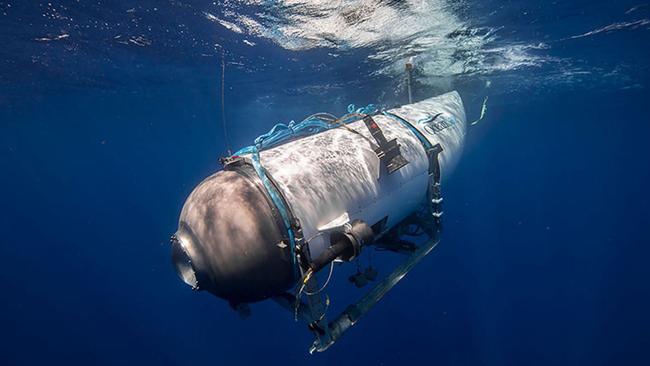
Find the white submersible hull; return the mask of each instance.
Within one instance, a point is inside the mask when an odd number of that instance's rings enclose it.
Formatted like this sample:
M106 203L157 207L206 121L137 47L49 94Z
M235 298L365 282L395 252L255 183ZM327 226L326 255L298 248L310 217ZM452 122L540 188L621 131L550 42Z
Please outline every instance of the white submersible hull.
M332 260L349 260L357 255L363 246L369 245L422 207L432 186L432 164L444 176L450 173L461 155L466 129L466 117L462 101L457 91L367 116L361 116L346 123L254 153L231 157L225 168L201 182L190 195L181 211L179 228L172 241L173 262L181 278L195 289L206 290L235 304L258 301L277 296L304 280L306 273L317 271ZM432 160L431 147L436 147L436 161Z

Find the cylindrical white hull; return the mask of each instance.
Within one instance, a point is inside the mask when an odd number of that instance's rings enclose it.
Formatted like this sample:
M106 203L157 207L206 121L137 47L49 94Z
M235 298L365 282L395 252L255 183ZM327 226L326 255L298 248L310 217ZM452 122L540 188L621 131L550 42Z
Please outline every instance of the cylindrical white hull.
M402 156L410 163L389 175L383 166L369 141L375 141L362 120L346 125L357 132L341 127L296 140L261 152L261 163L273 178L293 213L300 221L304 236L308 240L311 256L316 257L329 245L328 228L345 219L360 219L372 225L386 218L386 227L391 227L416 210L423 201L427 191L429 163L425 148L414 132L390 114L400 117L411 124L433 145L440 144L443 149L438 157L443 177L451 171L458 160L462 149L466 127L466 118L461 98L456 91L390 110L385 114L374 115L373 119L383 132L387 140L397 138Z

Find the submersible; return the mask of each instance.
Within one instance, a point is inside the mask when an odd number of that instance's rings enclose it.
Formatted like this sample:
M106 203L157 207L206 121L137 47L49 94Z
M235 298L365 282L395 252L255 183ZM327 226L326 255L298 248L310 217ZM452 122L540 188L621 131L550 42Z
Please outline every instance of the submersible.
M456 91L384 111L374 108L350 109L350 114L340 118L325 114L315 114L299 124L280 125L256 140L254 144L223 160L224 168L201 182L188 197L182 209L178 230L172 238L172 261L181 279L195 290L204 290L228 301L235 306L272 298L287 304L300 300L300 293L290 289L318 288L313 282L314 274L334 261L345 262L356 258L363 248L380 243L390 250L400 251L394 240L400 235L396 230L424 211L433 222L438 222L441 216L440 182L453 168L461 155L466 129L466 116L460 95ZM332 341L333 323L327 323L315 313L309 327L320 337L328 337L317 350L324 350ZM318 299L311 297L305 307L318 307ZM354 314L347 314L347 323L354 324ZM377 290L383 295L391 287Z

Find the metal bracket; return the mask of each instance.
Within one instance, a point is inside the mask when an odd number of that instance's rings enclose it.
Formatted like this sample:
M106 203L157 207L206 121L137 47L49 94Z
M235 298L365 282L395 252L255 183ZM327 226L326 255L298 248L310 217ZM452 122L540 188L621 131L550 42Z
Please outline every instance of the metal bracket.
M243 157L236 155L233 155L229 156L219 157L219 163L224 167L231 164L239 162L243 160Z
M386 167L389 175L391 174L409 163L401 154L399 142L398 144L396 138L389 141L386 139L382 131L371 116L365 116L363 120L366 126L377 143L378 145L374 150L380 160Z
M440 220L443 214L442 205L443 200L441 190L441 172L440 168L439 155L443 150L441 144L437 144L427 150L427 154L429 161L429 186L427 192L427 203L429 207L430 214L435 218L436 224L440 225Z

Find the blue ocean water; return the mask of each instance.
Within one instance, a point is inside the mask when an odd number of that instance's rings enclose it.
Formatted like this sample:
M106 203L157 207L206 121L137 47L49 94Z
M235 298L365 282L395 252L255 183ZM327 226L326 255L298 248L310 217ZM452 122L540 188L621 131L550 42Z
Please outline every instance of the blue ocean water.
M344 1L111 1L0 1L0 195L2 243L0 247L0 364L5 365L65 364L72 365L311 364L563 365L647 365L650 361L650 276L649 255L650 117L650 5L642 0L626 1ZM461 162L444 186L445 224L441 244L338 343L324 354L308 355L311 332L271 301L252 305L252 317L241 321L226 303L208 294L191 292L177 277L170 264L169 235L175 231L181 206L195 185L221 167L216 160L226 152L221 116L221 57L225 60L225 115L233 148L244 146L277 123L298 120L319 110L343 115L349 103L391 106L406 103L404 64L413 56L416 100L453 90L461 92L470 121L478 118L484 96L489 96L486 118L470 128ZM347 283L348 268L335 273L331 301L344 305L353 291Z

